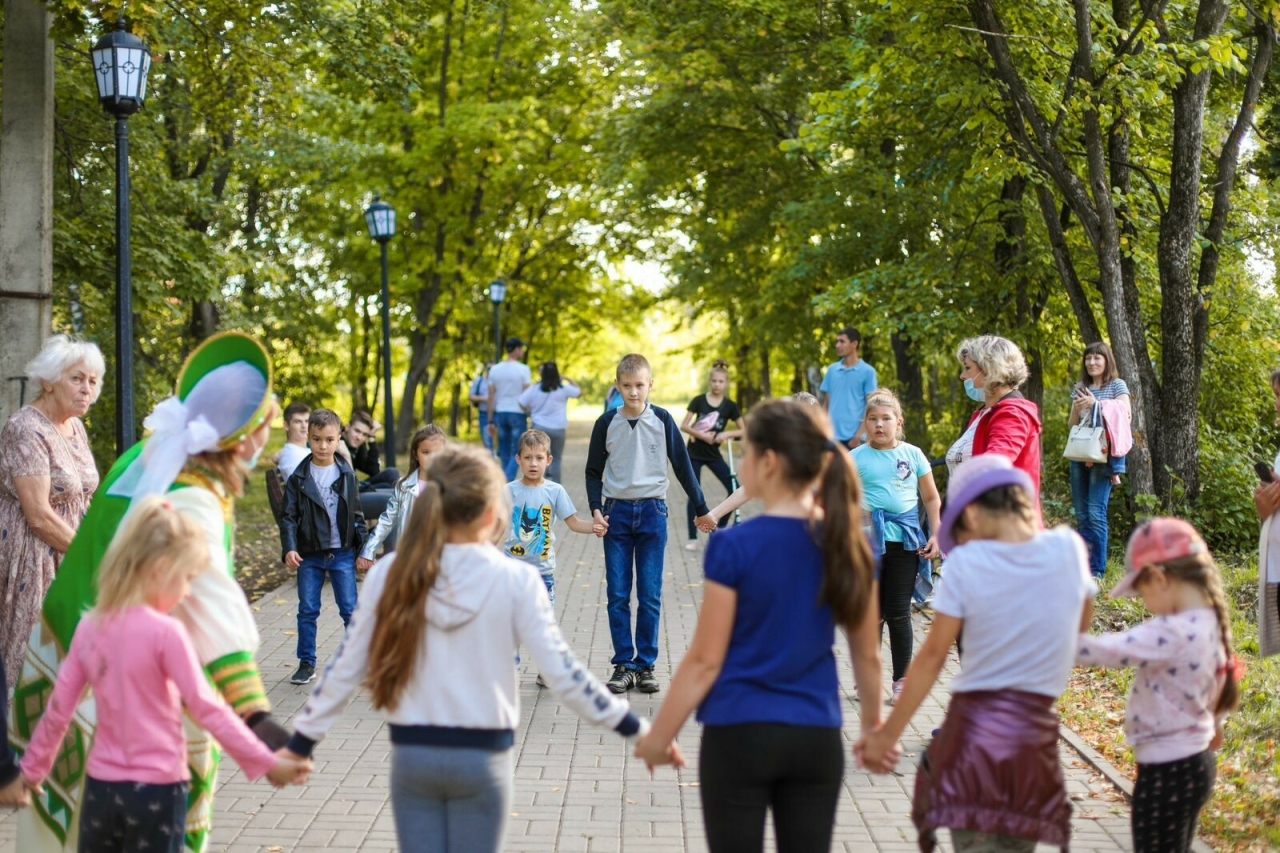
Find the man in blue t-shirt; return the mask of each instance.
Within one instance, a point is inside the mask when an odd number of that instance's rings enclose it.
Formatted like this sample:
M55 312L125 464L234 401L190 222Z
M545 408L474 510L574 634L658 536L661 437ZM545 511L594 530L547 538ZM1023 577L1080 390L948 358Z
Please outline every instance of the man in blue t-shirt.
M836 339L836 350L841 359L828 367L820 388L824 406L830 417L837 440L851 448L860 445L866 438L864 422L867 396L878 388L876 370L858 356L862 336L856 328L847 327L839 332Z

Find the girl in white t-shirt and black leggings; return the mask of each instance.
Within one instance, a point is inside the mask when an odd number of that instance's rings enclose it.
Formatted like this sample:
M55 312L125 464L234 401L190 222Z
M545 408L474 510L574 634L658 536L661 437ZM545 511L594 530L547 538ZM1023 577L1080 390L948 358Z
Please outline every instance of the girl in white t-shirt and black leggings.
M855 750L869 766L880 766L935 683L956 641L963 639L961 671L951 683L952 698L942 725L922 757L914 791L912 815L923 851L934 850L936 829L948 826L957 852L976 850L1033 851L1037 841L1064 848L1069 842L1071 809L1059 756L1059 719L1053 705L1065 689L1073 667L1079 633L1089 628L1096 585L1089 574L1085 544L1068 528L1041 531L1033 480L1002 455L982 454L960 464L952 474L937 541L946 555L945 578L934 598L935 619L926 640L907 672L905 689L880 731L866 729Z

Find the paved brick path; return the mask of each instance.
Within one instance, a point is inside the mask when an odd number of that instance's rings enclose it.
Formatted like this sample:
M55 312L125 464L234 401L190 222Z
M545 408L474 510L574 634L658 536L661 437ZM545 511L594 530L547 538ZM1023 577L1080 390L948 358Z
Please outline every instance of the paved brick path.
M505 849L513 853L549 851L702 851L706 849L697 787L698 725L687 724L681 743L691 766L680 773L664 768L652 779L641 763L627 757L620 737L583 724L554 697L534 684L534 673L526 663L521 672L522 719L517 734L516 789ZM384 851L397 849L388 792L389 748L381 719L362 694L317 750L316 770L309 785L275 792L266 783L249 783L228 758L218 796L213 849L233 853L285 853L289 851ZM860 772L850 761L837 817L835 850L916 851L909 815L915 756L941 721L949 692L943 683L920 709L903 743L909 755L900 764L903 774L883 777ZM560 536L557 610L566 636L576 652L602 678L611 670L602 549L597 539L564 531ZM664 594L661 656L656 670L665 687L694 632L702 591L701 553L684 551L684 499L675 485ZM1073 851L1131 850L1126 801L1064 746L1063 762L1075 808ZM263 641L260 662L277 714L288 718L301 707L308 689L286 682L294 666L296 590L291 583L256 603ZM566 455L564 476L581 514L587 514L582 479L587 427L574 424ZM858 736L852 676L846 650L836 646L845 696L845 739L850 747ZM321 660L335 652L342 628L327 588L318 641ZM665 692L652 697L632 692L632 704L640 714L655 715ZM12 817L0 818L0 853L16 850ZM712 504L724 494L707 476Z

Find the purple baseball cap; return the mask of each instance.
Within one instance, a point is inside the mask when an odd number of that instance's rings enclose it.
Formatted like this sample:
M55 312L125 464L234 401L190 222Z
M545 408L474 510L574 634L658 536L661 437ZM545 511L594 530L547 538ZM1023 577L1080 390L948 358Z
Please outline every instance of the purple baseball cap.
M1021 487L1034 497L1035 489L1031 478L1023 471L1014 467L1007 457L996 454L983 454L972 458L960 464L950 476L945 503L937 536L939 548L945 555L956 547L953 532L954 525L966 506L986 492L998 487L1012 485Z

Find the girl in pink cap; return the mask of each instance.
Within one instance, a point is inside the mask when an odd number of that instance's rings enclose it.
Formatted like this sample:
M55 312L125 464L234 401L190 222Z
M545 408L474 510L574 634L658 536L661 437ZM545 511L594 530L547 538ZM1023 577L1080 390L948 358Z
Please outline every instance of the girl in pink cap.
M1090 575L1084 542L1070 529L1041 530L1033 480L1003 455L988 453L960 463L952 474L938 530L938 544L946 555L944 578L934 598L935 619L925 642L909 667L904 689L884 727L864 735L855 748L864 766L879 767L931 690L957 641L963 641L962 670L951 682L952 697L943 724L922 756L914 790L912 815L924 853L935 849L937 828L950 828L955 851L1032 851L1038 841L1065 849L1069 841L1071 808L1060 763L1058 742L1059 720L1054 708L1071 675L1079 633L1088 629L1096 585Z
M1125 632L1080 636L1077 662L1081 665L1137 669L1128 700L1125 731L1138 765L1131 816L1135 852L1179 853L1192 849L1199 813L1211 794L1216 773L1216 747L1220 745L1223 719L1239 705L1228 610L1219 575L1205 542L1188 522L1173 518L1155 518L1139 526L1132 535L1126 553L1126 576L1112 589L1111 598L1140 595L1153 618Z

